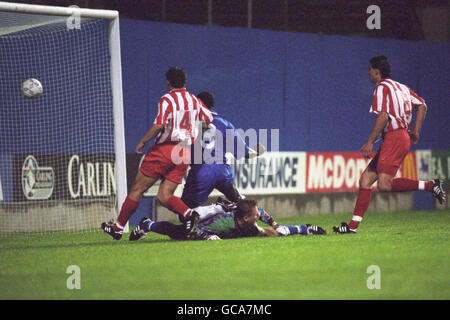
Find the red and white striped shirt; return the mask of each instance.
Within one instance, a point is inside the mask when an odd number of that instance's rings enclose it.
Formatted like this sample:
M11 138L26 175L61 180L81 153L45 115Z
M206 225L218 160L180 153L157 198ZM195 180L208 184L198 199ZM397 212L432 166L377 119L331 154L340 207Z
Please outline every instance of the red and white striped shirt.
M158 114L153 124L159 124L165 127L163 131L159 133L156 139L156 144L168 142L180 142L184 141L192 144L201 130L201 120L205 121L208 126L213 119L211 112L192 94L187 91L186 88L177 88L172 90L160 98L158 106Z
M371 106L369 112L378 114L380 112L386 112L389 116L389 120L383 132L386 132L398 129L404 129L409 130L411 122L413 106L424 104L425 101L407 86L391 79L386 78L379 81L374 91L374 98Z

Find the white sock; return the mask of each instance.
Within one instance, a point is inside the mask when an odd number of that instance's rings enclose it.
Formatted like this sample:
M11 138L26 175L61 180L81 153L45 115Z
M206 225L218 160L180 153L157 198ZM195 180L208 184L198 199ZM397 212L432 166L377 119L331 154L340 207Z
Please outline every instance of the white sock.
M425 190L425 181L418 181L418 190Z
M200 219L198 220L202 221L214 216L220 213L224 213L224 212L223 208L219 205L216 205L212 204L214 205L203 206L197 207L192 210L196 211L199 215Z

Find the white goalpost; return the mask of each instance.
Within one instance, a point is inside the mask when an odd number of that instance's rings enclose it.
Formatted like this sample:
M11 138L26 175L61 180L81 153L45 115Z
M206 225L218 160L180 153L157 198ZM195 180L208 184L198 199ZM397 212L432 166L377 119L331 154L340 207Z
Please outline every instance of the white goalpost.
M43 232L61 230L100 230L101 222L116 218L127 192L120 44L119 15L118 11L35 5L0 2L0 235L18 232ZM28 79L37 79L42 85L42 94L34 98L25 96L20 87Z

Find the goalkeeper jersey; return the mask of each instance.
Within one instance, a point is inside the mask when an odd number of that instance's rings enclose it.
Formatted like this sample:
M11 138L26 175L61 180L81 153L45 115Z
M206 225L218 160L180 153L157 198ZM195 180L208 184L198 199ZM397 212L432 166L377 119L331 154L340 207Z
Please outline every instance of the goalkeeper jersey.
M198 225L199 230L199 234L204 237L210 235L216 235L223 239L232 238L247 237L258 236L258 228L256 225L243 228L238 225L232 212L226 213L220 213L211 218L201 222Z
M216 215L206 220L200 222L198 226L199 230L199 234L204 237L210 235L216 235L222 238L231 238L248 237L257 236L259 231L258 225L250 226L244 228L239 226L235 219L234 211L229 212L223 212ZM268 213L261 207L258 206L259 220L268 225L273 226L275 222L272 216Z

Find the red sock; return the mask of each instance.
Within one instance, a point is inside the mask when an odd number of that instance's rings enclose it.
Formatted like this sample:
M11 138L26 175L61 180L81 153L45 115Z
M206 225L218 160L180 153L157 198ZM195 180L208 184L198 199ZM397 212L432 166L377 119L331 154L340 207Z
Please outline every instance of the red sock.
M401 191L411 191L418 190L419 184L418 180L413 180L405 178L397 178L392 180L392 191L398 192Z
M369 206L371 199L372 190L368 189L360 188L359 190L357 199L352 219L349 224L350 229L355 230L357 229L363 217Z
M432 191L434 185L434 181L419 181L419 190L422 190L421 188L422 188L421 184L423 183L424 184L423 187L423 191L424 190L428 191Z
M117 231L122 230L125 225L128 221L131 216L136 210L138 207L140 202L139 201L135 201L130 198L127 196L123 204L122 205L121 210L117 219L117 221L114 225L114 229Z
M173 211L181 215L186 218L189 218L190 215L192 210L181 200L181 198L175 196L171 196L168 200L166 205L168 209Z
M407 191L424 190L431 191L431 190L433 186L433 181L421 181L404 178L395 178L397 179L393 179L392 186L392 191L400 192L403 191Z

